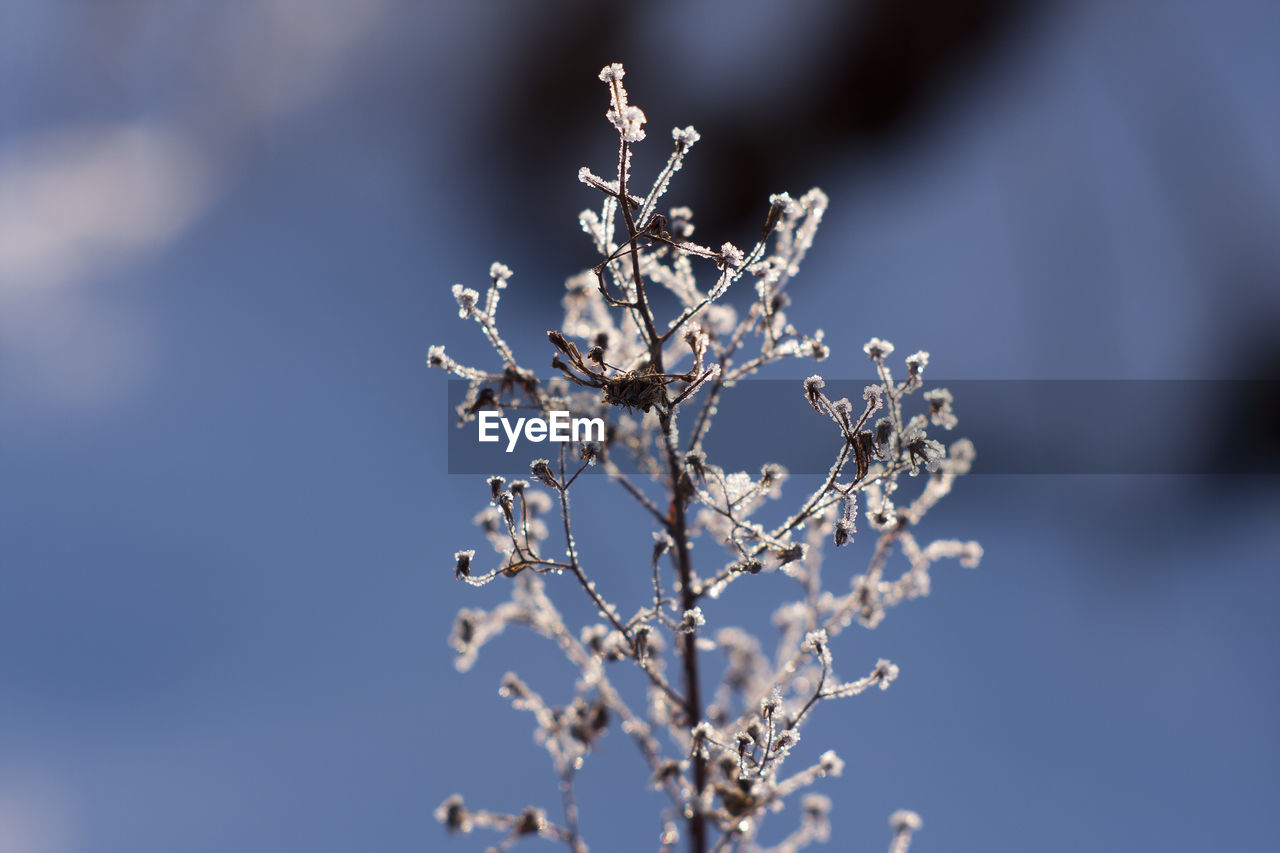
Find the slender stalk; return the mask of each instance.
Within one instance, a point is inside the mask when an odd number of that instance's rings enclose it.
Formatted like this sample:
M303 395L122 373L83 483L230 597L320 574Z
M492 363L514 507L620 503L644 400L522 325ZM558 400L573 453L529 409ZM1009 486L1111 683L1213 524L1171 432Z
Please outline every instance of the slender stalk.
M696 604L691 556L689 552L684 498L680 486L683 470L673 436L675 407L667 402L658 416L666 452L671 499L666 523L676 546L673 558L680 588L682 610L692 609ZM618 169L618 198L628 233L636 303L648 341L652 366L660 374L664 372L662 345L645 292L636 241L638 232L628 203L626 183L627 142L620 142ZM702 719L696 629L682 635L684 710L688 729L695 727ZM706 760L695 754L693 758L694 796L687 818L691 853L707 853L706 821L701 808L701 798L707 782Z

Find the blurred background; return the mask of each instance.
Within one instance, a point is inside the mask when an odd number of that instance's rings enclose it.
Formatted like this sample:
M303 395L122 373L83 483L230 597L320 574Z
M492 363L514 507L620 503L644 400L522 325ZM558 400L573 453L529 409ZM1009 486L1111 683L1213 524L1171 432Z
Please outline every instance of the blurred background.
M526 718L495 695L501 673L513 668L550 698L564 698L572 677L546 644L509 631L459 675L445 641L458 607L492 605L505 591L455 584L452 552L482 544L470 521L488 500L482 478L448 476L446 378L424 366L430 343L477 362L487 357L474 327L458 320L449 285L481 285L494 259L517 271L500 312L515 350L540 365L565 277L593 261L574 217L597 198L575 180L581 164L607 174L615 152L598 69L621 60L651 133L636 155L638 177L666 159L669 127L693 123L703 135L668 199L693 206L704 241L751 243L771 192L823 186L832 206L794 290L793 322L828 332L828 377L869 377L859 346L873 334L931 354L938 379L1275 379L1280 369L1280 52L1280 6L1266 0L860 0L848 3L427 3L390 0L7 2L0 11L0 849L6 852L480 850L497 837L447 837L430 812L454 790L476 807L558 809L553 775ZM850 765L819 788L836 800L834 849L884 850L891 810L912 807L926 822L913 851L1273 850L1280 785L1277 491L1272 477L1174 476L971 476L932 514L922 534L980 539L987 555L977 572L939 565L932 597L897 608L876 632L850 631L835 652L847 675L889 656L904 673L891 690L821 707L797 753L806 759L834 746ZM580 777L584 834L596 851L657 849L659 806L630 742L614 731ZM1258 394L1167 428L1193 460L1274 455L1275 396ZM607 593L630 607L646 595L647 564L588 532L581 543ZM763 625L781 579L764 577L709 620ZM584 522L614 531L639 518L595 484ZM867 556L865 540L827 569L850 574ZM1141 440L1150 423L1118 424Z

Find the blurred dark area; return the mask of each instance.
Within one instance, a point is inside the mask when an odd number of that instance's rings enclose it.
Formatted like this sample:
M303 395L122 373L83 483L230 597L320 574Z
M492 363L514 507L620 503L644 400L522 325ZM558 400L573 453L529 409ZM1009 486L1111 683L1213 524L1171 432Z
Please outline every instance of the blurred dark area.
M903 667L892 689L816 715L796 753L806 760L835 747L850 768L821 789L837 801L834 848L884 849L892 810L912 807L926 820L912 851L1270 850L1280 783L1277 533L1277 378L1280 373L1280 109L1280 5L1268 0L1007 0L651 4L257 0L203 4L15 1L0 10L0 852L131 853L140 850L472 850L499 839L445 835L430 812L454 790L478 808L556 807L555 778L526 721L495 694L508 668L549 696L567 696L574 674L547 648L510 629L460 675L445 641L458 608L493 606L507 590L456 585L452 553L482 543L472 520L488 499L481 478L450 475L447 380L424 365L428 345L487 367L494 357L448 295L455 281L478 287L495 259L516 270L498 314L525 364L544 369L565 278L596 261L575 217L599 197L575 178L583 164L608 177L617 157L598 69L621 60L632 99L649 117L632 172L640 185L666 161L672 127L693 124L702 136L663 204L692 206L701 242L751 244L774 192L824 187L832 204L792 291L791 322L825 330L833 357L818 368L834 383L872 379L860 346L873 335L932 354L926 380L1100 381L1125 398L1117 423L1087 404L1072 405L1051 431L985 450L993 461L1041 448L1050 460L1080 458L1079 436L1107 425L1117 442L1150 443L1184 464L1158 472L974 474L931 514L921 536L979 539L987 553L978 571L938 567L933 593L834 649L842 676L886 656ZM625 736L613 731L582 773L583 830L594 850L655 850L660 802ZM625 611L649 595L644 521L596 479L583 485L580 549ZM790 589L774 574L720 602L708 620L769 630L769 612ZM1035 413L1000 420L957 392L958 433L1036 427ZM1144 406L1148 380L1216 390ZM859 572L871 547L863 537L828 565L837 579ZM575 626L596 618L570 589L555 589ZM766 378L793 383L816 369L802 362L778 365ZM787 417L785 393L762 416Z
M537 216L539 199L564 191L564 182L544 166L579 148L578 141L600 131L599 85L581 72L586 55L598 56L600 66L617 57L638 57L629 64L632 78L667 82L657 89L665 113L697 115L703 139L700 166L682 181L689 195L704 199L697 210L703 224L715 232L750 231L778 187L805 187L821 182L834 168L855 173L911 142L985 66L997 61L1027 16L1053 4L999 0L910 0L902 2L833 3L821 27L789 37L783 32L772 45L743 44L741 59L756 67L753 79L724 101L680 75L664 57L644 46L655 7L621 4L559 3L556 11L532 20L528 37L515 48L512 66L523 71L499 91L488 120L479 126L474 141L501 170L504 184L518 182L530 191L516 194L506 211L508 225Z
M603 65L615 57L638 57L629 63L633 79L664 81L650 96L667 116L698 115L697 165L678 177L684 197L697 199L698 226L712 235L751 235L767 207L767 197L781 187L800 191L838 170L851 196L880 169L908 157L974 99L1007 86L1001 76L1016 73L1026 35L1072 15L1071 3L1000 0L837 3L819 27L779 33L770 47L742 48L755 72L727 98L706 87L690 87L667 57L644 48L653 8L628 5L564 3L528 22L528 35L515 47L509 84L496 87L495 108L473 128L468 144L495 167L492 176L504 200L486 222L501 231L508 251L537 256L545 265L574 270L583 265L581 250L553 237L540 212L581 205L581 188L564 179L580 164L580 140L601 136L598 82L581 71L586 54ZM1166 39L1182 51L1177 69L1136 56L1111 96L1133 106L1125 128L1143 149L1192 274L1215 299L1218 318L1200 320L1232 343L1232 356L1202 373L1253 382L1280 378L1280 344L1274 330L1280 311L1280 255L1270 234L1280 217L1276 197L1263 191L1260 158L1187 31L1190 22L1178 7L1151 7L1148 20L1130 10L1133 27ZM1232 424L1231 438L1206 444L1200 430L1187 430L1184 455L1203 459L1202 472L1247 469L1252 461L1280 456L1276 399L1245 396L1212 418ZM1069 283L1078 304L1102 314L1115 281ZM1027 233L1021 252L1035 252L1051 235ZM541 304L542 288L522 292ZM650 139L666 140L655 120ZM551 277L545 290L556 294L559 283Z

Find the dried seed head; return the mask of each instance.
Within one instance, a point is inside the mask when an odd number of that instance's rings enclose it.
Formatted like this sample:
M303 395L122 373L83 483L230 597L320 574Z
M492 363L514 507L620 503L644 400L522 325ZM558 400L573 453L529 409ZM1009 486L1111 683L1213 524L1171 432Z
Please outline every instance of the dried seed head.
M929 359L929 352L920 350L907 357L906 362L908 369L908 374L910 379L918 379L923 370L927 366Z
M882 690L887 690L890 683L898 677L899 669L897 665L886 659L880 659L872 673L872 677L879 685Z
M470 814L465 807L463 800L460 795L455 794L447 798L436 810L433 816L451 833L461 832L468 833L472 830L473 826Z
M443 346L436 345L429 348L428 353L427 362L429 366L449 370L454 364L453 360L448 357Z
M885 389L883 385L877 384L865 386L863 390L863 399L868 405L867 417L869 417L882 409L884 405L883 398Z
M461 550L455 553L456 566L455 569L455 577L460 580L470 576L470 572L471 562L475 554L474 548L466 550Z
M629 104L627 92L622 82L626 72L621 63L612 63L601 70L598 77L609 86L610 91L611 107L605 116L618 131L623 141L630 143L642 141L645 137L643 126L646 121L644 113L639 108Z
M531 835L540 833L548 826L543 810L530 806L523 811L515 828L515 834L520 835Z
M684 611L679 629L681 633L692 633L705 624L705 618L699 606Z
M741 249L726 241L720 248L720 252L716 259L717 265L722 269L738 269L742 264L745 257Z
M512 270L504 264L495 261L490 267L489 274L493 284L499 288L505 288L507 280L513 275Z
M800 738L799 732L795 729L789 729L780 733L776 739L774 745L776 760L781 760L785 758L788 753L798 742Z
M649 643L651 632L650 626L642 624L635 629L633 633L634 641L634 651L637 660L643 663L647 660L649 648Z
M863 347L864 352L874 361L879 361L888 356L895 350L893 344L877 337L872 337Z
M957 424L958 420L952 411L953 395L945 388L936 388L924 393L924 399L929 403L929 419L932 424L950 430Z
M552 488L558 489L559 485L550 467L548 459L536 459L531 462L530 468L532 476L540 482Z
M684 128L673 128L672 133L673 140L678 147L686 151L694 145L701 137L694 127L691 125Z
M475 289L466 288L461 284L454 284L452 290L453 295L459 306L459 317L463 319L469 319L475 315L477 302L479 298L479 294Z
M501 476L491 476L487 481L490 487L491 494L491 498L495 503L499 501L499 498L502 493L502 487L505 482L505 478Z
M823 403L825 396L821 391L825 386L825 382L821 376L814 374L804 380L804 388L806 396L813 408L820 413L825 414Z
M776 555L780 562L780 565L786 565L793 562L803 560L806 553L806 545L802 543L796 543L777 551Z
M923 433L919 433L909 438L906 445L909 455L909 461L912 466L911 474L916 474L916 463L922 464L929 472L935 472L939 469L941 461L945 458L945 448L939 441L927 439Z

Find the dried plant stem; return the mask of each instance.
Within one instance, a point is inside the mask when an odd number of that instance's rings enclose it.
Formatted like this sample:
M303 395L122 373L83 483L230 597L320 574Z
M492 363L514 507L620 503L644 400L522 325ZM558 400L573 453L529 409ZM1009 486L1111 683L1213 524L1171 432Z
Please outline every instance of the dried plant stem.
M671 415L667 415L662 424L663 433L667 438L667 456L671 474L672 498L670 509L670 529L675 545L674 558L677 575L679 579L682 610L687 611L696 606L697 592L694 588L692 562L689 552L684 501L679 491L681 467L671 440ZM699 662L696 643L696 628L683 634L682 650L686 717L688 726L692 728L702 721L702 710L699 681ZM707 846L705 819L701 811L701 797L707 781L707 762L700 754L693 757L693 776L695 792L691 813L687 815L693 853L705 853Z
M776 846L761 846L761 825L788 797L824 777L841 775L845 762L831 749L798 773L783 769L819 704L894 682L899 668L885 658L860 679L841 680L830 642L855 621L875 629L888 607L929 593L929 565L945 557L976 566L981 546L960 540L916 541L916 524L971 466L974 447L964 438L947 448L926 434L926 426L950 430L956 423L947 389L930 390L925 414L903 415L903 400L922 387L927 351L907 356L907 379L895 383L886 360L894 345L875 337L863 346L881 383L863 387L861 415L849 399L829 399L822 376L811 375L796 392L797 417L807 417L802 400L840 428L841 444L819 486L768 528L754 513L781 494L787 471L771 461L754 473L727 470L709 460L703 448L724 391L783 358L826 359L823 330L804 334L786 319L786 289L809 248L829 202L821 190L772 196L759 241L746 253L726 241L718 250L692 242L693 212L681 206L659 214L657 205L699 134L691 127L673 129L675 151L644 198L628 192L631 145L645 138L643 111L630 103L616 62L599 72L610 91L608 119L618 133L616 182L581 168L579 180L604 196L602 207L578 216L601 261L567 280L564 324L547 332L557 375L548 382L520 363L500 334L495 313L512 270L493 263L487 295L458 283L452 288L461 318L476 322L503 365L497 373L459 363L434 346L427 362L469 382L458 424L478 421L484 442L487 410L531 412L526 439L558 441L558 465L545 457L530 461L532 481L488 477L489 506L475 518L500 558L496 569L476 564L474 548L455 552L454 577L475 587L510 578L511 598L490 610L462 609L450 638L461 671L474 665L479 648L513 624L550 639L579 674L570 702L550 702L512 672L503 677L500 694L535 719L535 739L552 757L560 788L563 826L532 805L516 815L468 808L459 794L448 797L435 814L450 831L490 830L505 834L497 850L537 836L585 853L575 786L577 775L613 723L636 743L656 789L668 796L658 843L663 853L793 853L831 838L831 799L817 792L805 795L795 827ZM577 545L569 491L593 464L642 509L639 523L653 534L651 599L625 611L598 587L598 569ZM730 582L763 573L787 577L800 588L773 612L781 636L766 655L759 634L733 624L705 627L734 613L721 594ZM877 538L868 565L843 591L824 586L822 546L851 544L860 510ZM556 577L581 588L598 616L572 630L549 595ZM607 670L634 664L646 677L643 705L625 700ZM696 541L725 548L731 561L698 578L690 555ZM891 817L893 853L905 853L920 816L902 810ZM748 273L756 282L744 315L722 297ZM722 676L703 694L702 675L713 651L728 660ZM554 436L555 415L596 414L574 421L572 439ZM658 296L671 294L680 303L669 323L654 316ZM715 284L700 289L693 268L694 259L717 267ZM901 576L886 578L888 560L901 556L909 565ZM563 532L564 556L544 551L558 526ZM598 437L579 440L578 423L599 423ZM923 472L920 493L906 497L900 487ZM634 482L617 463L626 458L641 472ZM630 561L615 548L608 562L642 562L642 550ZM612 518L597 531L615 534L624 522ZM523 417L513 431L501 417L513 450Z

